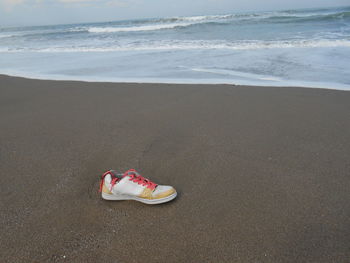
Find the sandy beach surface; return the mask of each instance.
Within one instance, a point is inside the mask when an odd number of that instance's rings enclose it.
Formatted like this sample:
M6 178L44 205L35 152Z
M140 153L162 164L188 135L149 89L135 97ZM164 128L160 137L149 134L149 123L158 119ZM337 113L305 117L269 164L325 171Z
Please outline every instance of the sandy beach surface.
M234 86L230 85L188 85L95 83L37 80L0 76L0 246L1 262L269 262L349 262L350 256L350 92L321 89ZM172 184L180 194L175 201L160 206L149 206L133 201L110 202L101 200L98 191L99 175L111 168L122 171L135 167L145 176L161 184Z

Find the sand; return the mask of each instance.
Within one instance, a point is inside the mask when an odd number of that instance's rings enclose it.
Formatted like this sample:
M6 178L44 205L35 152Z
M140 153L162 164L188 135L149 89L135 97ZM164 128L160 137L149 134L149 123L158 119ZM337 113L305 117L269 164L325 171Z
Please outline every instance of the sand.
M235 86L229 85L187 85L98 83L34 80L4 76L0 76L0 233L0 246L1 262L251 262L349 262L350 254L350 92L321 89ZM145 176L161 184L173 185L179 194L175 201L163 205L151 206L133 201L110 202L101 199L98 192L99 176L107 169L125 170L130 168L136 168Z

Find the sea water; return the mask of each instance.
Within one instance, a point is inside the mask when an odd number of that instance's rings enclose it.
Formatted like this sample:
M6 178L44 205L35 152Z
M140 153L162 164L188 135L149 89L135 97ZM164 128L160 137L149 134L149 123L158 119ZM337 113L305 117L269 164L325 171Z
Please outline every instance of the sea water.
M241 13L184 17L173 17L62 25L23 27L0 27L0 73L35 78L95 81L179 83L225 83L254 85L299 86L350 90L350 7L334 8L312 9Z

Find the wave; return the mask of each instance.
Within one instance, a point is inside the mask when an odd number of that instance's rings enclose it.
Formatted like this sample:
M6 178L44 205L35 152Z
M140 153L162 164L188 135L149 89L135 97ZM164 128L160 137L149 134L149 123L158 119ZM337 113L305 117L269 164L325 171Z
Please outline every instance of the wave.
M340 12L331 14L324 15L323 18L326 19L349 19L350 17L350 12L348 11L344 12Z
M152 20L154 22L165 23L172 22L189 21L193 22L198 21L205 22L205 21L228 20L235 20L233 19L241 20L245 20L254 19L252 20L261 19L276 19L285 18L296 19L300 18L323 19L321 18L330 19L336 19L340 18L342 19L350 17L350 11L328 11L327 13L325 9L319 9L321 10L316 10L304 11L296 10L274 11L270 12L248 13L234 14L212 15L200 16L178 17L174 17L164 18Z
M350 40L329 40L326 39L322 40L299 40L277 41L239 41L235 42L221 41L206 41L202 40L192 41L158 41L134 44L132 43L121 46L90 47L85 46L67 47L34 48L0 48L0 52L4 53L11 52L106 52L129 51L155 51L178 50L252 50L267 49L315 48L344 47L350 48Z
M170 24L158 24L141 26L127 27L94 27L88 28L88 32L93 33L104 33L123 32L127 32L148 31L152 31L166 29L172 29L180 27L186 27L192 24L190 23L174 23Z
M214 20L222 20L226 19L231 18L236 15L228 14L224 14L226 15L215 15L197 16L189 16L187 17L183 16L164 18L153 20L155 22L159 22L163 23L174 22L187 21L192 22Z
M350 18L350 11L340 12L330 12L326 13L312 12L307 12L277 11L275 12L252 13L246 14L236 14L214 15L200 16L176 17L153 19L138 21L133 21L131 26L127 26L124 24L113 26L97 26L89 27L84 29L80 28L73 30L78 32L86 30L91 33L104 33L127 32L151 31L171 29L182 28L200 24L205 25L221 25L225 24L230 25L230 23L255 23L259 22L276 23L296 23L312 21L338 20L342 20Z
M200 16L178 17L173 17L157 19L150 20L150 22L164 23L177 22L189 21L190 22L205 22L209 21L214 22L218 20L220 21L227 20L256 20L290 18L288 19L309 18L318 18L322 17L337 18L342 18L347 17L349 12L340 12L320 13L315 11L313 12L304 12L288 10L286 11L276 11L270 12L250 13L234 14L214 15ZM148 21L143 21L144 23Z
M30 37L32 38L36 38L49 37L58 35L73 34L87 32L87 30L83 28L71 28L71 29L51 30L53 29L43 30L39 30L33 31L35 30L28 31L30 30L25 31L21 31L15 32L11 34L0 34L0 38L13 38L17 37L22 38L26 38Z
M16 35L6 34L4 35L0 35L0 38L9 38L14 36Z
M349 9L314 9L310 10L291 10L267 12L253 13L224 14L220 15L185 16L147 19L138 20L120 21L105 23L97 23L69 25L59 28L55 26L20 28L5 28L1 30L4 35L0 35L0 39L14 36L24 36L52 34L92 33L106 33L129 32L155 31L160 30L183 29L191 26L200 25L229 25L235 24L268 23L299 23L316 21L349 21L350 17L350 13Z
M113 27L109 26L103 27L104 26L99 27L95 26L93 27L87 28L87 31L91 33L103 33L126 32L153 31L159 30L170 29L183 28L199 24L209 24L213 23L218 24L224 20L233 16L231 15L211 15L207 16L203 16L181 17L177 17L156 19L146 20L148 21L143 20L142 23L144 25L139 25L142 21L135 21L136 26L117 26ZM75 31L81 31L84 29L80 28Z
M333 13L319 14L315 13L311 14L280 14L273 16L267 17L263 19L269 22L273 22L276 23L280 22L295 23L299 23L317 21L328 21L341 20L345 20L350 18L350 12L339 12L337 13Z

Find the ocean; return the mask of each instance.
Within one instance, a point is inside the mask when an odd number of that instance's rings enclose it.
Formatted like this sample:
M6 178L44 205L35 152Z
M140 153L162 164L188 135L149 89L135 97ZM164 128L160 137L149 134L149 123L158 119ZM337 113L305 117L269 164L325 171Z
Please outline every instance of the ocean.
M350 90L350 7L275 11L267 12L231 13L220 15L210 15L183 17L173 17L62 25L22 27L0 27L0 73L4 74L34 78L94 81L175 83L220 83L269 86L299 86Z

